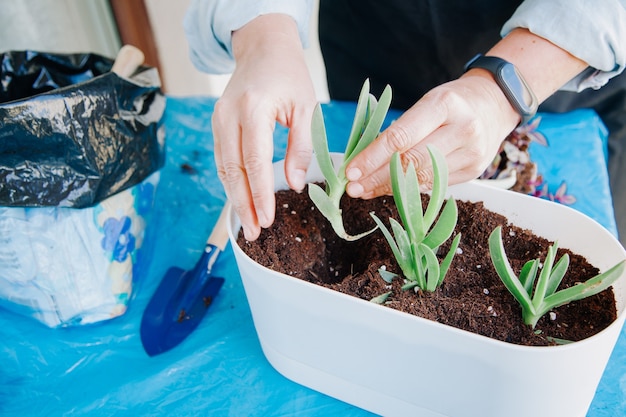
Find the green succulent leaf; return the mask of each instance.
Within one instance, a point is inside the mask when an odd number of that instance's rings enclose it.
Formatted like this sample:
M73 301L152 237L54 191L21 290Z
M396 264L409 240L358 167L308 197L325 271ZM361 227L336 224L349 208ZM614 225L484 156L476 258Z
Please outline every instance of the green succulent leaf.
M508 290L521 305L523 311L534 311L533 303L528 293L522 284L516 276L507 258L501 235L501 226L497 226L491 233L488 240L489 244L489 249L492 262L497 273Z
M549 296L555 293L565 275L567 270L569 267L569 261L570 259L568 254L564 254L559 260L553 268L546 290L546 296Z
M321 105L318 103L314 110L312 122L312 144L318 164L329 188L333 189L340 186L339 181L328 148L328 144L325 126L322 112Z
M418 282L416 281L408 281L400 288L404 291L405 291L419 287Z
M369 79L366 79L361 89L357 103L357 106L348 142L345 149L345 154L350 155L352 154L360 139L365 125L367 121L367 117L369 106L369 95L370 84Z
M461 234L457 234L453 240L451 244L450 250L444 259L441 263L440 268L440 275L439 279L438 286L442 284L445 277L455 255L458 248L460 242Z
M430 146L427 148L431 158L434 176L433 181L433 186L429 203L424 216L424 226L427 230L430 228L438 214L444 201L448 183L448 173L444 156L439 152L434 151L435 148Z
M394 153L390 162L391 177L391 181L394 200L401 220L409 235L413 241L421 241L425 235L422 208L419 184L412 164L408 164L407 175L404 174L399 154Z
M402 260L404 264L410 261L412 257L412 253L410 236L408 234L403 228L399 222L391 218L389 219L392 231L398 246L401 252L402 256Z
M547 312L553 309L573 301L579 300L599 293L605 290L615 283L623 274L626 264L626 260L618 263L606 271L582 283L577 284L569 288L558 291L544 299L544 310Z
M556 243L555 246L550 246L547 253L546 257L532 296L532 301L535 309L538 309L542 304L545 297L552 269L556 255Z
M406 213L401 214L401 218L404 224L410 229L410 233L412 240L421 242L425 238L429 227L426 223L424 218L420 190L419 184L414 166L411 162L408 166L404 183L404 192L402 198L405 202L405 207L408 209Z
M525 263L520 273L519 279L524 288L525 292L531 295L534 284L538 270L539 260L530 260Z
M328 219L332 219L338 216L341 217L341 211L334 203L326 193L323 189L316 184L310 183L308 189L309 197L313 202L321 213Z
M437 248L451 237L457 222L458 216L458 209L454 199L450 198L446 203L437 221L429 233L424 239L423 243L433 249Z
M371 299L370 302L377 304L384 304L388 298L390 296L391 292L387 292L385 293L384 293Z
M548 336L547 335L546 340L547 340L554 343L558 345L565 345L569 344L574 343L574 341Z
M390 284L393 280L394 279L398 277L398 274L385 270L387 269L379 268L378 270L379 274L380 274L384 281Z
M335 203L326 193L322 188L315 184L311 183L308 190L310 199L311 199L321 213L328 219L336 234L340 237L347 241L355 241L373 232L376 228L370 230L356 235L351 235L346 232L343 224L342 213L341 211Z
M395 240L391 233L383 223L374 213L369 213L374 220L380 230L381 230L389 245L395 258L401 263L400 261L403 257L402 253Z
M426 291L435 291L439 283L440 273L440 266L436 255L432 249L420 242L419 247L419 252L422 253L425 261Z

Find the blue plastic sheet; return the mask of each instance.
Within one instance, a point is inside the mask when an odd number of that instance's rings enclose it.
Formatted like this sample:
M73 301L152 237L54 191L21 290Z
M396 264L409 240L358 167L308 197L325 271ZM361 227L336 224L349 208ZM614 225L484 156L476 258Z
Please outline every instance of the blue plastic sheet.
M554 196L560 187L576 201L570 206L593 218L617 236L617 228L614 215L607 168L608 155L608 131L595 111L591 109L581 109L562 114L538 114L541 119L537 131L548 139L548 147L532 142L529 149L531 160L537 164L538 173L543 177L544 182L543 186L547 186L549 196Z
M150 357L143 350L139 336L141 315L152 293L169 266L192 267L200 256L206 239L219 214L225 196L216 175L210 121L214 98L168 98L165 117L167 156L156 197L155 222L149 225L147 239L153 239L155 253L148 274L137 279L135 295L126 314L106 322L77 328L50 329L31 319L0 309L0 416L118 416L122 415L147 416L367 416L366 412L291 382L276 372L265 359L259 345L231 248L227 248L215 266L216 273L226 278L226 282L200 326L181 345L161 355ZM602 380L588 417L606 417L626 414L626 341L622 335ZM332 150L342 151L354 111L353 103L331 103L323 106ZM573 192L578 182L590 180L582 170L587 163L595 172L604 168L604 159L588 157L578 171L568 172L567 179ZM591 215L613 217L610 205L589 193L578 195L578 203L590 202ZM590 135L579 145L584 155L591 155L604 146L598 135ZM540 174L563 162L561 157L552 157L547 149L539 168ZM277 128L276 160L282 158L285 149L286 129ZM603 194L607 193L605 184L595 184ZM390 119L400 114L392 112Z

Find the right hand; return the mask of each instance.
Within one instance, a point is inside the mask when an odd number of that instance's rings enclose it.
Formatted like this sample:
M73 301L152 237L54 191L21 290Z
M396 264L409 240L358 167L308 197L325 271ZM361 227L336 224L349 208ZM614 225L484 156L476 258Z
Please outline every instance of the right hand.
M233 33L233 51L236 61L236 68L223 94L215 105L212 119L213 133L215 141L215 158L219 177L224 187L228 198L241 221L245 237L249 241L257 239L262 227L268 227L274 222L275 210L274 183L272 162L273 154L273 134L276 121L289 128L287 151L285 158L285 173L289 186L296 191L304 190L306 170L312 157L312 150L310 129L312 114L317 102L311 78L308 72L296 24L290 16L276 14L270 14L258 17Z

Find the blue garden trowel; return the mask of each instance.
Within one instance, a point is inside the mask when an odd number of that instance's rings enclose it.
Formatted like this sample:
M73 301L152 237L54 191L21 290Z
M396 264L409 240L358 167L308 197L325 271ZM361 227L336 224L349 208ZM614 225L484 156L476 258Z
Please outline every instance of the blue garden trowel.
M207 241L205 249L202 256L193 269L189 270L173 267L168 270L145 309L142 320L140 330L141 341L148 355L153 356L169 350L181 343L199 324L224 282L223 278L212 276L212 269L219 255L223 251L228 240L226 212L228 206L228 202L223 209L217 222Z

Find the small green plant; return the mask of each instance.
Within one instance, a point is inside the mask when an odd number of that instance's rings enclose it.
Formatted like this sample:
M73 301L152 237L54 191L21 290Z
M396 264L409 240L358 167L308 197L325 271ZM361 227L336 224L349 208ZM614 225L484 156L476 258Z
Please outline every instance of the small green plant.
M434 291L443 281L459 244L461 235L457 234L453 240L449 251L440 265L436 256L440 246L451 237L457 222L458 212L455 199L450 197L441 211L447 190L448 174L445 159L436 148L429 146L428 150L431 158L434 174L433 187L429 203L424 213L423 210L418 180L413 164L411 162L404 174L398 153L393 154L390 167L393 195L403 226L393 218L389 219L392 231L391 232L373 212L371 215L387 240L407 282L403 287L404 291L416 287L426 291Z
M509 291L521 305L524 323L534 328L541 317L550 311L558 307L596 294L610 287L623 273L626 261L622 261L603 273L566 289L556 291L569 267L569 257L566 253L554 264L558 247L556 242L548 248L547 255L537 279L540 261L536 259L526 262L522 268L518 279L510 264L506 254L501 235L501 227L497 226L491 233L489 239L489 249L493 265L498 275Z
M351 241L356 240L374 231L375 229L356 235L350 235L345 231L340 206L340 201L345 191L348 181L345 175L345 168L350 161L377 137L387 114L391 101L391 89L388 85L381 94L379 102L369 91L369 80L366 80L361 90L350 135L344 153L344 158L340 167L336 171L329 152L325 126L321 108L319 103L314 112L312 122L312 142L317 161L325 180L325 190L315 184L309 184L309 196L321 213L328 219L337 235L346 240Z

